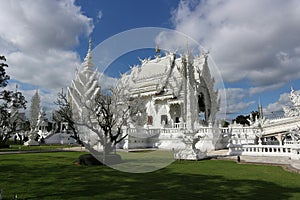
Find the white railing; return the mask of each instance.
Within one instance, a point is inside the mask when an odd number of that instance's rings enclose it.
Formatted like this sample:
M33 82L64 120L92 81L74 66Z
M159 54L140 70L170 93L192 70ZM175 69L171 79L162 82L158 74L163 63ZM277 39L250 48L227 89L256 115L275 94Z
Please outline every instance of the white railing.
M259 145L261 146L253 145L243 145L242 148L242 155L247 155L266 156L291 156L292 152L292 148L290 147L283 146L279 145Z
M183 128L186 129L186 123L174 123L172 127L172 128L179 129Z
M285 144L288 145L296 145L300 146L300 141L285 141Z
M151 128L151 126L147 127L149 128L144 128L140 129L132 128L127 129L127 133L130 134L138 134L138 132L141 133L149 135L150 133L150 135L162 133L177 133L183 131L181 130L186 128L186 124L178 123L174 123L172 127L173 128ZM231 132L236 133L251 133L249 132L254 130L246 127L241 128L239 127L232 128L228 128L208 127L201 127L196 131L199 133L204 133L219 132L222 134L227 134ZM180 128L183 126L185 128Z
M240 145L236 145L230 144L229 147L229 155L237 155L256 156L285 156L290 157L290 158L299 160L300 158L300 147L296 145L291 146L289 145Z
M254 130L258 130L256 128L250 127L232 127L230 128L233 134L234 133L253 133Z
M230 132L230 129L228 128L220 128L222 134L223 132L225 134Z
M161 130L160 128L160 133L177 133L181 132L181 130L176 128L162 128Z
M161 131L161 129L143 129L129 128L126 133L131 136L140 137L151 137L160 133Z

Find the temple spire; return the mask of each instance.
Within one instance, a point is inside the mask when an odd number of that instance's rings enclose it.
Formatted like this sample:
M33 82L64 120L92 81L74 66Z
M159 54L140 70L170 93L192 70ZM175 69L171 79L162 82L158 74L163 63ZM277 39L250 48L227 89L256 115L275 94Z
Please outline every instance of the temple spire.
M94 64L92 61L92 40L90 37L89 42L89 46L88 51L83 63L82 62L82 66L86 69L93 70Z
M259 118L262 119L263 117L263 110L260 98L259 99L258 106Z

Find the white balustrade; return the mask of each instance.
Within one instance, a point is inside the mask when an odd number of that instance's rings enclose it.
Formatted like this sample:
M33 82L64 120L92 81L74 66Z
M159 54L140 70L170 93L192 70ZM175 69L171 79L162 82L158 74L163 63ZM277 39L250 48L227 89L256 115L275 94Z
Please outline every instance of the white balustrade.
M290 147L279 145L259 145L261 146L255 145L243 145L242 148L242 155L247 155L266 156L291 156L292 152L292 148Z
M225 134L228 133L229 133L229 128L221 128L221 133Z
M179 129L183 129L181 128L186 129L186 123L174 123L172 127L172 128Z
M229 147L229 154L232 155L239 155L258 156L285 156L289 157L293 159L300 159L300 146L296 145L269 145L236 145L230 144Z
M285 145L295 145L300 146L300 141L285 141Z

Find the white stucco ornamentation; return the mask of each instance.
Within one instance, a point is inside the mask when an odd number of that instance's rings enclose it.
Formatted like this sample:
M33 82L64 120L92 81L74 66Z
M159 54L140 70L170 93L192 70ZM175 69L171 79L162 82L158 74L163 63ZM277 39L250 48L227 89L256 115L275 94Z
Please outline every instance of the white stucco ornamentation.
M289 95L290 100L292 104L292 106L283 106L284 114L287 118L288 117L300 116L300 94L293 90L295 89L291 88L291 91Z
M180 157L192 158L196 159L201 157L198 150L201 148L210 151L215 149L220 132L216 131L213 132L213 126L216 114L219 108L218 92L214 90L214 80L211 75L208 64L208 52L204 52L202 55L194 57L188 50L186 54L179 56L174 53L168 53L164 56L156 55L155 59L147 59L142 61L140 66L136 65L132 67L130 72L122 75L117 87L124 88L121 93L133 99L139 99L144 105L147 119L144 124L140 124L138 129L135 124L131 124L131 131L126 142L126 148L139 148L152 147L177 150L181 149L182 151L175 153ZM199 142L192 150L191 147L185 139L193 137L200 132L199 129L210 127L206 135L205 142ZM144 136L136 137L136 132L155 133L149 138ZM192 157L188 152L194 152ZM196 149L198 148L196 155Z
M99 73L94 69L94 65L92 61L91 39L90 39L88 52L81 66L81 69L78 70L75 75L75 79L72 82L70 87L68 87L67 93L68 101L72 104L73 114L74 120L79 124L92 124L91 118L92 119L90 111L96 98L100 91L100 86L98 85L99 77ZM91 137L88 130L84 127L78 126L80 130L80 136L83 141L90 144L97 144L97 137Z

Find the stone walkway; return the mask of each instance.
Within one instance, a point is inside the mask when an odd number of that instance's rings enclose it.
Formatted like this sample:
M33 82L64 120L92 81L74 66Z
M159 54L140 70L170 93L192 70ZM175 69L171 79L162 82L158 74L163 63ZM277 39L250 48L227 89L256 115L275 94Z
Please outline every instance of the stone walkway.
M278 165L282 166L286 169L290 171L294 171L295 172L300 173L300 160L292 160L288 158L290 157L277 156L279 157L271 156L240 156L240 159L241 163L263 164ZM209 153L208 155L213 158L222 159L224 159L237 160L237 156L227 156L228 150L217 150L219 151L214 151Z
M285 168L286 166L288 170L294 171L298 173L300 173L300 160L292 160L287 157L278 157L258 156L240 156L241 162L252 163L278 165L285 165Z

